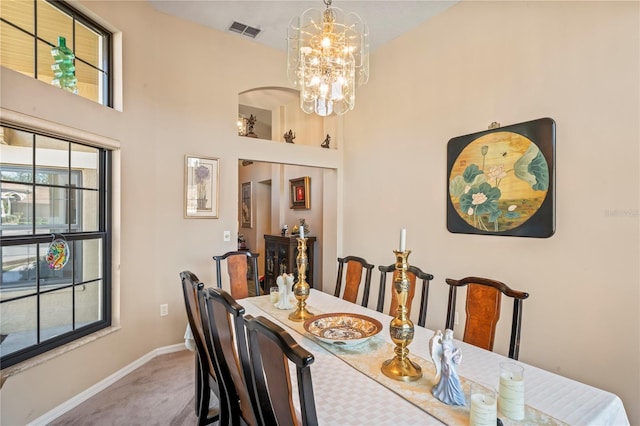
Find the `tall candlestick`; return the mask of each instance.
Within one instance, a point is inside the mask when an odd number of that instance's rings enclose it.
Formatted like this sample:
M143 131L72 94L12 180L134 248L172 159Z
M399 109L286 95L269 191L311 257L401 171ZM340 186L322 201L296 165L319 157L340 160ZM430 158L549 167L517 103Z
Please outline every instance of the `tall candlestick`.
M306 273L308 262L306 251L306 239L302 238L298 238L298 254L296 260L298 271L298 282L293 286L293 290L297 303L297 309L287 317L292 321L301 322L311 318L314 314L308 311L306 307L306 300L310 294L310 287L306 280Z
M394 349L395 357L391 359L384 361L381 367L382 373L390 378L406 382L418 380L422 377L421 367L416 363L412 361L408 358L409 350L407 347L412 341L414 336L414 326L408 315L407 301L410 285L410 281L407 273L409 266L407 258L411 251L394 251L396 258L396 262L395 266L396 270L393 289L396 294L398 302L398 307L396 313L396 317L390 322L389 331L392 341L396 346Z
M406 248L406 228L402 228L401 230L400 237L400 242L399 251L403 252Z

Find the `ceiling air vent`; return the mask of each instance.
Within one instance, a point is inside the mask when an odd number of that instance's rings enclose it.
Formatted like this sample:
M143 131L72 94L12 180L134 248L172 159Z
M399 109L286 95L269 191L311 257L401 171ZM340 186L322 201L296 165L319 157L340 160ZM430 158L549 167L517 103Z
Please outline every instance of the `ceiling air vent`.
M256 28L234 21L229 28L229 30L251 38L255 38L261 31L260 29Z

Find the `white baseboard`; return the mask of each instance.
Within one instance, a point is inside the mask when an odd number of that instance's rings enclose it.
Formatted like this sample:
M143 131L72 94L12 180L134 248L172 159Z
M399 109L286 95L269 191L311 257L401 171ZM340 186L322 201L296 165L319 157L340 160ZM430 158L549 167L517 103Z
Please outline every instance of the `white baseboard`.
M42 426L46 425L80 404L98 393L157 356L187 349L184 344L176 344L168 346L157 348L153 350L99 382L51 410L28 424L28 426Z

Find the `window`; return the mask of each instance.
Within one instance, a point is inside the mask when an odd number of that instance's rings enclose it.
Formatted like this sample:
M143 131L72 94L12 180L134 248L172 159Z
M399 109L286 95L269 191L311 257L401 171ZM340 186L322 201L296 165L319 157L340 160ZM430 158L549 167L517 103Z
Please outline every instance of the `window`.
M4 368L111 325L111 290L110 267L111 254L110 207L110 176L111 151L22 129L4 126L0 130L0 257L1 261L0 292L0 362ZM54 240L66 241L69 251L63 268L53 267L47 256L50 245Z
M52 82L54 75L51 66L55 63L51 54L51 49L58 44L58 37L63 36L66 40L66 46L75 53L75 74L77 78L78 95L108 106L112 105L110 77L110 63L111 35L107 30L61 1L31 0L1 0L0 5L0 65L48 83Z

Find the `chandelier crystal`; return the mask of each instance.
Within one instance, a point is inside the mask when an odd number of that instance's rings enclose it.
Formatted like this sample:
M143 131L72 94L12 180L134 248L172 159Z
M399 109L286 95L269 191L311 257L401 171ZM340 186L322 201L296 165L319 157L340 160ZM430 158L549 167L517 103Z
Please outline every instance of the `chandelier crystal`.
M308 9L300 16L291 19L288 30L288 78L300 91L300 106L304 112L327 116L333 113L342 115L354 108L356 87L366 83L369 77L369 35L367 26L357 14L343 12L340 8L331 7L332 0L323 0L326 6L326 10Z

